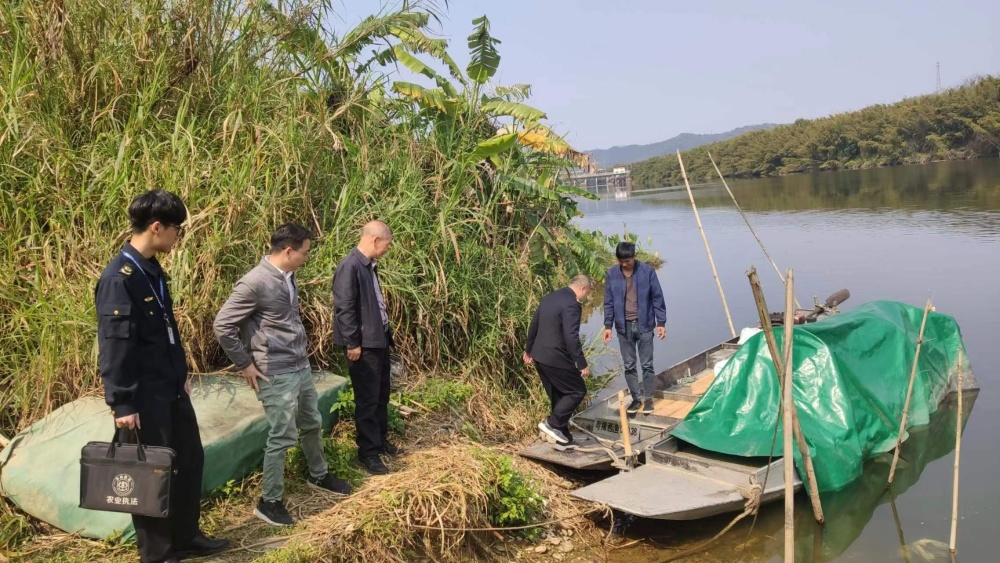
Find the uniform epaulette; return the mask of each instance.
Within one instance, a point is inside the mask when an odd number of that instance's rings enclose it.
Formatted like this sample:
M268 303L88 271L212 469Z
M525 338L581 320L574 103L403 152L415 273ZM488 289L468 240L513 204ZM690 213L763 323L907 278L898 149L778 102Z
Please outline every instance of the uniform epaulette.
M133 272L133 270L131 266L127 264L126 264L118 271L123 274L127 276L130 276Z

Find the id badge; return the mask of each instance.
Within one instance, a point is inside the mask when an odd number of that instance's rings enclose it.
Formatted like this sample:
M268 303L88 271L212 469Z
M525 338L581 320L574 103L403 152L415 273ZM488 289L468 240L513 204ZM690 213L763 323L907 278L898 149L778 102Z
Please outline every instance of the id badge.
M175 340L174 333L172 328L169 324L167 327L169 344L171 345L175 345Z

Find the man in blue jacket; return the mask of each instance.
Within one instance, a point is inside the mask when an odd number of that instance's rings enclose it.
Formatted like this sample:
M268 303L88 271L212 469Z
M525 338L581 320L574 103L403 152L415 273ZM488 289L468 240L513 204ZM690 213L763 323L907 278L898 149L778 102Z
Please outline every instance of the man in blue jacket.
M627 410L632 415L641 409L645 415L653 412L652 390L654 376L653 365L653 331L661 341L666 335L666 313L662 290L655 271L651 266L635 259L636 247L631 241L617 244L616 254L619 264L607 270L605 281L604 306L604 343L610 342L612 325L616 328L624 364L625 379L633 399ZM642 379L638 377L636 366L637 352L642 371Z

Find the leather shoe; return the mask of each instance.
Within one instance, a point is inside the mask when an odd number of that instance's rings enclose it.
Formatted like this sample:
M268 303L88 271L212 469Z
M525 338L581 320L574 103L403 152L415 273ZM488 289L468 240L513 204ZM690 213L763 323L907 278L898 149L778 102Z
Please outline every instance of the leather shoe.
M361 464L369 474L376 475L384 475L389 473L389 469L380 458L379 456L371 456L359 459Z
M394 444L383 439L382 446L382 453L392 456L397 456L403 453L403 449Z
M199 534L186 544L174 550L178 560L190 557L201 557L221 552L227 549L230 545L230 540L223 538L209 538L203 534Z

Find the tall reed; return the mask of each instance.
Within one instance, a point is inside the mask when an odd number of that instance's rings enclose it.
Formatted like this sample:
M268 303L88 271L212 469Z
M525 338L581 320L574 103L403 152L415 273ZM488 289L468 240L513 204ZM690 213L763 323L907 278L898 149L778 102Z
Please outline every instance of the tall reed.
M340 357L330 344L332 316L330 281L335 264L356 242L359 227L372 217L384 219L395 230L395 246L383 263L384 283L403 358L413 369L480 377L499 399L516 404L529 385L517 363L531 304L567 275L581 271L599 274L592 251L602 246L595 233L582 233L569 223L577 208L565 194L553 196L555 176L567 163L549 154L517 146L487 162L475 156L476 146L496 132L499 122L474 104L457 127L445 127L409 101L388 94L389 77L362 56L368 46L409 43L426 30L430 6L416 4L370 17L344 34L327 33L320 24L333 6L324 0L282 2L280 12L266 2L234 0L140 0L125 2L14 0L0 6L0 403L0 431L12 434L59 405L101 388L97 370L93 290L98 275L128 237L125 209L133 196L153 187L178 192L192 213L184 239L165 262L192 371L206 372L227 364L211 332L211 320L236 280L265 253L268 233L280 222L306 222L319 235L314 253L299 277L313 363L328 367Z

